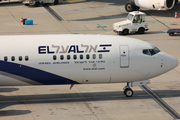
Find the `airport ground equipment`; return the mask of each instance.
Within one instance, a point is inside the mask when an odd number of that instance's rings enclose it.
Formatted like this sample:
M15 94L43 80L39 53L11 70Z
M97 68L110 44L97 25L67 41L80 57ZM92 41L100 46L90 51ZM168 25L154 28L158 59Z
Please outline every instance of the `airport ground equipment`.
M134 12L130 12L128 15L126 20L124 21L118 22L113 24L114 31L113 29L113 31L118 34L121 34L126 35L133 32L136 33L143 34L144 32L149 30L148 27L148 25L145 20L146 14L142 12L136 11L132 11Z
M173 36L175 34L180 34L180 29L170 29L166 32L169 33L169 36Z
M56 5L56 4L61 3L64 1L62 0L26 0L21 3L25 4L27 6L31 5L37 7L41 5L42 4L47 4L48 3Z

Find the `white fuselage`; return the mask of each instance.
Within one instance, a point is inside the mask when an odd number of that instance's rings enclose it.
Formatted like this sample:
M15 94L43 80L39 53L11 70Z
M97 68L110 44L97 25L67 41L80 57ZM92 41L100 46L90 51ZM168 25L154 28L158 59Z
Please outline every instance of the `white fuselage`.
M83 84L106 83L131 82L136 81L146 80L162 74L174 68L178 65L178 60L175 58L165 53L159 51L152 55L145 54L146 50L150 51L157 48L153 45L143 41L131 38L117 36L113 36L87 35L26 35L22 36L1 36L0 39L1 44L0 47L0 86L13 85L44 85L67 84Z

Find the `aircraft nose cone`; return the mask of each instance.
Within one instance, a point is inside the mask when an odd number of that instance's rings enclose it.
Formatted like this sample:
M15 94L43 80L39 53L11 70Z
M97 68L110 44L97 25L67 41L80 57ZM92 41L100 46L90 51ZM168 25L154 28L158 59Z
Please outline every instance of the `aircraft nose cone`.
M166 63L166 70L168 71L172 69L173 69L179 65L179 61L174 57L167 54Z

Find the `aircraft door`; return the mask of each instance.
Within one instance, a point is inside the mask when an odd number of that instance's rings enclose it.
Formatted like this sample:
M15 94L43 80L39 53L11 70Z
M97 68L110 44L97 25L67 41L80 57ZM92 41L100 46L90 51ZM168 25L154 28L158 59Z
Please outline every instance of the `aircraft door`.
M120 47L120 67L123 68L128 68L130 63L129 62L129 47L125 45L121 46Z

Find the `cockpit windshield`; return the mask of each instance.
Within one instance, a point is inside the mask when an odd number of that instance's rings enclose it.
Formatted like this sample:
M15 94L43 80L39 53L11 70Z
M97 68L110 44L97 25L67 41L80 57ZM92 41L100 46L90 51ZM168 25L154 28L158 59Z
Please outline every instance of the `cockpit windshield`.
M145 49L143 50L143 54L152 56L160 52L160 50L156 47L152 49Z
M135 15L129 14L128 13L127 19L131 21L132 21L132 20L134 16Z

